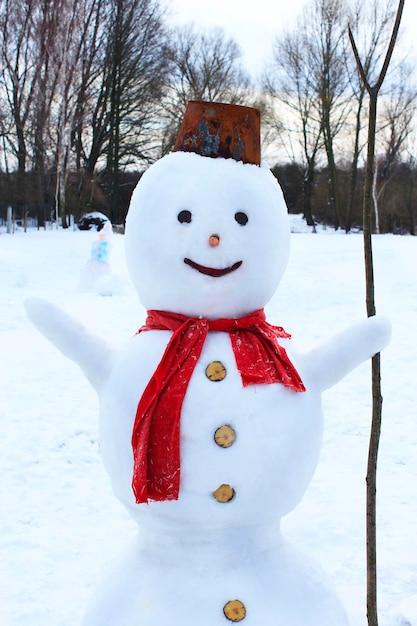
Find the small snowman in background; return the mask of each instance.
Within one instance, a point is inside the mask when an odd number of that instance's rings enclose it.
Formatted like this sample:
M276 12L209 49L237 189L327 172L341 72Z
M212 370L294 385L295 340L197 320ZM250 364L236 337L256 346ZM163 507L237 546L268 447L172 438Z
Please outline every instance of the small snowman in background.
M321 393L389 344L390 322L377 316L359 322L304 355L296 352L285 329L267 323L263 309L274 293L287 265L290 233L286 206L280 187L267 166L260 162L260 117L257 109L216 103L190 102L173 151L148 169L134 191L126 223L125 242L128 269L142 305L148 310L146 321L121 351L112 349L55 306L42 300L27 301L27 312L35 324L65 355L80 365L100 398L100 450L115 493L139 525L139 534L98 587L85 614L83 626L226 626L231 622L242 622L246 626L347 626L345 611L317 568L290 548L280 531L280 519L300 503L317 465L322 439Z
M113 233L110 221L106 221L98 232L97 238L93 243L91 249L91 255L81 272L79 280L79 289L83 291L94 291L101 296L113 295L115 284L114 277L112 276L109 261L111 246L111 240Z

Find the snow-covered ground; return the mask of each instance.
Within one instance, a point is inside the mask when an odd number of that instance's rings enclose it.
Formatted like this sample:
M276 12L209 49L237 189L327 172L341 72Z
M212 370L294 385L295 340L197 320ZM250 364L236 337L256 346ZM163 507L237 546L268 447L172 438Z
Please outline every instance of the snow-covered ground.
M99 455L96 396L75 365L65 359L29 323L22 304L27 296L46 296L115 344L126 342L144 320L144 311L138 302L125 267L122 236L114 235L110 260L113 278L100 293L79 291L79 278L97 233L74 231L29 231L8 235L3 231L0 237L0 477L0 623L4 626L73 626L79 623L90 594L107 565L135 532L135 526L113 495ZM378 505L379 614L381 626L417 625L417 411L415 402L417 367L417 238L388 236L374 237L377 310L392 319L393 341L382 357L383 423L379 462ZM286 536L321 563L333 580L348 612L352 626L366 626L365 514L365 480L371 407L370 388L370 366L367 362L324 396L325 437L318 471L301 505L282 522ZM301 232L293 233L290 265L267 311L269 321L283 325L303 350L365 316L362 236L337 234L329 230L316 234Z

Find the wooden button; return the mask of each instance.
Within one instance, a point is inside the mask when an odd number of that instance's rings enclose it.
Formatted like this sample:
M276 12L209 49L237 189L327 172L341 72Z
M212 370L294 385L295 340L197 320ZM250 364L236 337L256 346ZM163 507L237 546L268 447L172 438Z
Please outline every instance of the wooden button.
M234 489L230 485L226 484L221 484L213 493L213 495L216 500L221 503L226 503L230 501L234 497L235 493Z
M219 361L213 361L206 367L205 373L209 380L217 382L223 380L226 376L226 370L223 364Z
M230 425L225 425L220 427L215 431L214 435L214 439L217 445L223 448L227 448L231 446L235 442L236 438L236 432Z
M227 602L223 609L224 614L228 620L234 622L238 622L242 620L246 617L246 609L244 605L241 601L237 600L233 600L228 602Z

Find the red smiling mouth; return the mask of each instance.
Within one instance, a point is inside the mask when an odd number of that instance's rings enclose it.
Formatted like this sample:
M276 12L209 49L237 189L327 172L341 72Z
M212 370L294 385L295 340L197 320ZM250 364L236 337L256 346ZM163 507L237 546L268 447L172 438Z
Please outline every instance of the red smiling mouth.
M184 263L201 273L207 275L214 277L221 277L226 275L238 269L242 265L242 261L239 261L233 264L232 266L221 269L212 268L203 266L185 257Z

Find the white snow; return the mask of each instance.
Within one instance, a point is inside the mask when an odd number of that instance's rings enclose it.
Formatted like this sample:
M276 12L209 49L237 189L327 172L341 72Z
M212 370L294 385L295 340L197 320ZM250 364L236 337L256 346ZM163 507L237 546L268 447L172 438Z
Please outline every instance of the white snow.
M13 235L0 235L0 352L1 356L0 437L1 496L0 623L5 626L69 626L80 622L90 595L105 569L136 531L136 526L113 495L98 452L97 397L76 366L64 358L33 327L24 314L23 300L30 296L45 296L80 320L93 331L119 346L128 340L145 318L125 266L122 235L112 237L111 271L122 287L105 299L95 292L82 292L77 289L79 275L90 255L93 233L72 231L19 231ZM383 236L374 238L377 310L392 319L393 340L382 356L382 379L384 403L378 484L378 548L380 624L390 626L416 624L417 554L415 531L417 524L417 438L415 388L417 343L416 334L417 239L410 237ZM319 562L333 579L353 626L366 626L365 509L365 475L371 405L369 367L367 362L324 395L325 433L319 468L301 504L282 521L285 535ZM283 326L305 350L365 316L362 239L359 235L332 234L330 230L319 234L293 233L289 266L267 310L269 321Z

